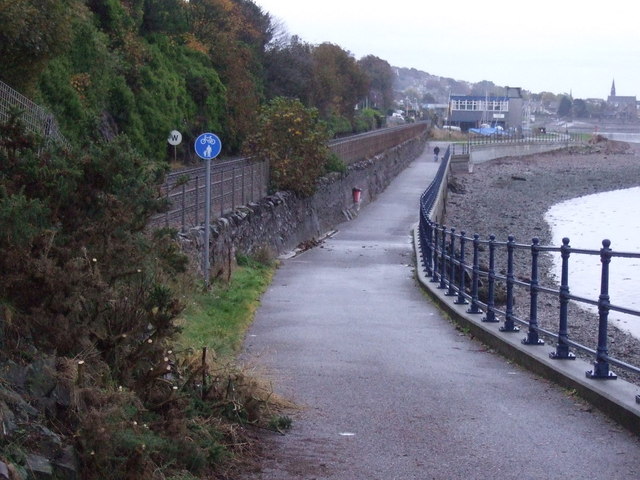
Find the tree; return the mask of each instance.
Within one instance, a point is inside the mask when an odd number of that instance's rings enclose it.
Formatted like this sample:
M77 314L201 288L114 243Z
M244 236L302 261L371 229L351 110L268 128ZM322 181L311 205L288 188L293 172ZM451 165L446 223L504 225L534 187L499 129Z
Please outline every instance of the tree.
M227 90L227 120L224 134L227 147L238 149L246 135L253 130L255 123L255 113L259 108L261 98L263 71L262 66L265 47L271 38L271 26L269 17L261 11L259 7L247 0L192 0L189 4L193 32L198 40L206 46L209 55Z
M344 117L349 120L353 119L355 106L365 97L368 90L368 84L366 75L358 66L355 60L349 53L338 46L330 43L323 43L315 48L312 53L314 62L313 89L312 105L319 109L322 118L328 118L333 115Z
M181 34L188 31L187 9L183 0L144 0L144 14L141 29L143 34L147 34L155 32L163 32L169 34Z
M495 94L496 89L496 85L490 81L484 80L473 84L470 95L483 96L490 96Z
M271 99L279 96L295 98L299 99L304 105L309 106L312 98L313 66L312 46L300 40L297 36L293 36L288 42L281 42L268 48L265 54L265 86L267 98Z
M0 80L25 93L32 93L38 78L51 59L67 49L71 36L71 25L78 2L74 0L39 0L10 1L6 0L0 6L0 56L3 65L0 71Z
M554 94L550 92L541 92L539 95L542 103L545 108L549 108L552 104L559 101L558 95Z
M384 112L393 107L393 85L394 77L392 69L388 62L373 55L368 55L359 60L358 64L362 71L367 75L369 82L368 105L381 111Z
M582 99L575 99L572 106L573 116L577 118L585 118L589 116L589 111L588 111L586 102Z
M559 117L567 117L571 115L572 109L572 103L568 96L565 95L561 97L558 108L557 113Z
M323 174L329 155L326 143L329 137L326 127L319 118L317 109L305 107L298 99L277 97L261 110L256 130L246 141L246 153L270 162L270 191L289 190L304 196L308 196L314 193L317 179Z

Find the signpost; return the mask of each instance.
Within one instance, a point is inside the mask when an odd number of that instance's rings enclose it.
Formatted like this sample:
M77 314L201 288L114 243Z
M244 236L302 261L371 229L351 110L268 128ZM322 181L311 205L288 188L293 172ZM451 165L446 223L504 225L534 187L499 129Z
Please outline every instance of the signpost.
M174 147L174 162L178 161L177 160L177 156L176 147L180 144L182 140L182 136L180 132L176 130L172 130L169 135L167 142Z
M203 266L205 286L208 288L209 284L209 272L210 268L209 253L210 248L209 244L210 232L211 206L211 159L216 158L220 153L222 146L221 142L217 135L210 133L203 133L196 138L194 145L195 153L206 162L206 176L205 180L206 184L205 205L205 226L204 251Z

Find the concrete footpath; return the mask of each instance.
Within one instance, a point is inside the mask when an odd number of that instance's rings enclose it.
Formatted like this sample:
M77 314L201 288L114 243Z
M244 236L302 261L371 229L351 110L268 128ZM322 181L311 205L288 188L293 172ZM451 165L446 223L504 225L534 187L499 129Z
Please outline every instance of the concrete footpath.
M418 218L418 199L435 174L438 164L433 161L433 143L373 202L362 209L355 220L340 225L336 234L325 240L322 245L283 262L263 300L245 342L244 360L273 382L273 390L303 407L292 413L293 427L285 436L266 435L267 453L261 472L245 475L242 480L365 480L542 479L583 478L616 480L640 478L640 442L638 438L565 390L513 364L459 330L425 295L415 278L415 259L411 231Z

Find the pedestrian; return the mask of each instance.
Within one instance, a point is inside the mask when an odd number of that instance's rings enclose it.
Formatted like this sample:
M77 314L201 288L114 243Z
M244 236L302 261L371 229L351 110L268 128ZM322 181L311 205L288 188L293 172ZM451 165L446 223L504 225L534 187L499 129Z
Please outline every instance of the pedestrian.
M440 148L437 146L436 146L433 151L434 153L434 162L437 162L439 160L439 156Z

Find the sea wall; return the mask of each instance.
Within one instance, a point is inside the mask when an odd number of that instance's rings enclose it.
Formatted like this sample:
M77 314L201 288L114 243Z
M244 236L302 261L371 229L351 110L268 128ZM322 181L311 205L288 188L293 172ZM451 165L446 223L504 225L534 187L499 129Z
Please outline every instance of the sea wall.
M548 152L568 147L566 143L554 142L552 143L533 143L511 144L499 144L475 145L471 148L470 155L470 164L472 165L499 158L506 157L514 157L530 155Z

